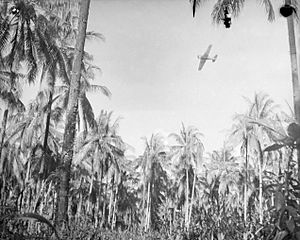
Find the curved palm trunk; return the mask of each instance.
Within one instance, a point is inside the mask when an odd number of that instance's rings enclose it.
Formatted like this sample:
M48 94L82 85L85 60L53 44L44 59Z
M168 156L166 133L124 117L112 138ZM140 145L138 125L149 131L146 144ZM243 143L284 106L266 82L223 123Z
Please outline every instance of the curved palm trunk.
M62 151L62 157L60 181L58 193L58 202L56 224L62 227L61 223L67 222L68 197L69 191L69 185L74 143L76 128L76 118L78 110L78 101L81 73L81 68L84 49L88 17L89 12L90 0L82 0L80 7L79 19L78 34L76 43L75 48L75 55L72 70L71 82L70 89L69 102L67 110L66 121Z

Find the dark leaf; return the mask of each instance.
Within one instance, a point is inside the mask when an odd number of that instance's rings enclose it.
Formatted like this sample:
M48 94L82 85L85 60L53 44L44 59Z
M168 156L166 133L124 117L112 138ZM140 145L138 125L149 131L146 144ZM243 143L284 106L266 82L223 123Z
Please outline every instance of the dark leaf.
M276 143L272 145L265 148L264 151L265 152L275 151L280 149L286 145L282 144L278 144Z

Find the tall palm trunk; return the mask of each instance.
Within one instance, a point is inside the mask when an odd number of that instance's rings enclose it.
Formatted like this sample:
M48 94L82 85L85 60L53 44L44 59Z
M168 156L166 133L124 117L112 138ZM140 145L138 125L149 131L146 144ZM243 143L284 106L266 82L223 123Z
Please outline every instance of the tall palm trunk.
M145 226L146 222L145 221L146 217L145 212L145 205L146 199L145 201L146 189L146 184L145 175L144 178L143 186L142 199L142 210L144 214L144 216L142 220L143 222L142 221L142 226Z
M51 115L51 110L53 97L53 93L54 92L50 91L48 103L47 108L47 114L46 121L45 132L43 146L44 153L45 153L47 145L48 138L49 134L50 125Z
M112 224L112 229L115 229L116 223L117 206L118 192L118 184L117 182L116 187L114 202L113 209Z
M185 229L188 230L188 220L189 204L189 183L188 168L186 168L186 201L185 205L186 203L185 208Z
M147 220L147 230L151 229L150 228L151 218L151 208L152 200L149 194L148 200L149 202L148 207L148 211L147 209L148 214L146 215L148 215Z
M6 129L8 117L8 107L4 112L2 122L2 132L1 136L0 149L0 160L1 158L2 153L4 142L4 141L6 133ZM1 164L0 168L1 166L1 170L3 166Z
M0 173L2 176L1 196L1 203L3 203L3 205L6 201L6 196L5 192L6 184L6 179L5 172L3 172L4 167L5 157L6 154L3 154L4 143L6 132L6 128L8 117L8 107L4 112L3 116L2 125L1 137L0 144Z
M297 60L297 50L296 45L295 30L295 26L294 15L296 14L293 14L287 18L288 31L289 39L290 57L291 63L292 78L293 94L294 106L294 110L296 121L299 125L300 123L300 94L299 73L299 68ZM297 149L298 172L298 179L300 182L300 146L298 146ZM286 5L287 4L291 4L291 0L285 0ZM298 54L300 56L299 51Z
M261 147L261 145L259 141L257 141L258 146L259 160L259 220L262 225L263 221L263 208L262 203L263 199L262 192L263 189L262 188L263 184L262 179L263 169L262 171L263 165L263 153Z
M248 170L248 137L246 137L245 142L245 174L244 192L244 226L245 224L244 240L247 240L247 228L246 230L247 222L247 188Z
M196 174L194 170L193 182L192 191L191 201L189 209L189 213L188 224L188 229L189 231L189 227L191 219L193 205L194 197L195 186L196 180Z
M149 180L148 184L147 197L146 217L145 224L145 229L146 231L149 230L150 216L150 186L151 184Z
M101 201L101 196L103 191L102 191L103 175L103 164L101 159L100 166L100 181L99 186L98 199L97 199L98 201L97 220L96 226L98 226L99 218L99 214L101 210L100 211ZM104 200L104 197L103 198Z
M51 111L53 96L53 90L50 90L49 98L47 108L47 113L46 120L45 131L43 145L43 153L41 161L41 165L39 173L40 175L44 175L43 177L45 177L44 172L45 172L46 161L47 157L47 152L48 140L50 125L51 115Z
M69 190L69 185L74 143L76 128L76 118L78 110L78 101L81 73L82 60L84 49L86 35L86 31L90 4L90 0L82 0L81 2L79 16L78 34L75 47L75 55L72 70L71 82L70 87L69 102L67 110L65 129L64 134L64 138L62 150L62 158L61 169L60 182L58 192L58 201L57 214L56 225L67 221L68 198Z
M114 192L114 182L113 182L111 187L110 196L108 213L108 224L111 225L112 221L112 212L113 208Z

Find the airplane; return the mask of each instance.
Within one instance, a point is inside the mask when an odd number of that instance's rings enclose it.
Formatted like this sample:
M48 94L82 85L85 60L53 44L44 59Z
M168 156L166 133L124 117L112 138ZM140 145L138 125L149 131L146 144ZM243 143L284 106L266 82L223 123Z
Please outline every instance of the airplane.
M206 51L202 56L198 55L198 59L200 59L199 68L198 66L198 71L200 71L203 67L206 61L208 60L212 60L212 62L215 62L217 58L218 55L216 55L212 58L213 57L209 57L209 54L212 47L212 45L209 45Z

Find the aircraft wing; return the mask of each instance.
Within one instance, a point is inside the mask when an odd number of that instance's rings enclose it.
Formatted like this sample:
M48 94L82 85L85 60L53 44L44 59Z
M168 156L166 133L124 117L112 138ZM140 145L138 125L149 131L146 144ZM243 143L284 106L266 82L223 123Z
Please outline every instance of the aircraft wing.
M207 58L208 57L212 47L212 45L209 45L206 51L202 56L203 58Z
M199 64L198 71L200 71L203 67L206 61L206 59L201 59Z

